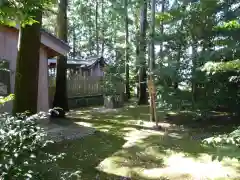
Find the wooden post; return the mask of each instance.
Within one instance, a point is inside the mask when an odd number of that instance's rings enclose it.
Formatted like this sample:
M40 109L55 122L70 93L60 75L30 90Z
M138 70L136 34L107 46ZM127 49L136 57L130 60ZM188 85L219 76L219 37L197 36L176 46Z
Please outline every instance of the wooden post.
M152 76L150 75L148 82L148 87L150 99L150 119L154 121L155 121L156 125L157 128L158 126L158 121L157 116L156 105L155 100L156 92Z
M150 110L149 108L150 112L150 121L155 121L153 114L154 115L153 109L152 106L153 108L152 94L152 81L151 83L150 79L148 79L148 90L150 102L149 105Z

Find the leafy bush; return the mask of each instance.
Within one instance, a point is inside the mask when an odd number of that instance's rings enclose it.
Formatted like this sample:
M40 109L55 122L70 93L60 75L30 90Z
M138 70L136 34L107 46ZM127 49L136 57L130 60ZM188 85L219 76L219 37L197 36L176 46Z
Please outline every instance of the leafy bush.
M102 86L104 90L104 94L107 95L114 95L118 94L119 90L119 84L124 81L123 77L122 76L120 72L119 74L119 68L118 66L108 65L109 66L105 68L105 73L104 78L102 82Z
M232 132L228 134L219 135L208 138L203 140L203 144L206 145L214 147L218 150L217 151L216 155L213 156L213 159L223 160L221 159L225 156L236 158L239 160L240 160L240 138L240 127L237 128L237 129Z
M36 120L41 117L36 115L28 117L24 114L20 114L16 117L10 115L1 115L0 119L0 179L46 179L46 177L50 177L53 179L71 179L73 176L78 174L78 172L74 173L66 172L62 172L58 166L56 160L64 158L64 154L55 155L47 152L46 148L51 141L46 141L46 135L41 128L37 126Z
M203 142L211 145L216 147L226 145L233 145L237 147L240 147L240 126L239 128L228 134L225 134L212 137L205 139Z
M204 103L204 101L208 103L209 107L212 109L222 111L226 111L231 112L235 114L239 112L240 98L239 93L240 93L239 89L240 83L239 84L240 74L240 60L230 60L232 61L222 62L208 62L204 64L201 68L201 71L205 72L206 77L205 80L205 87L204 91L206 91L205 95L206 96L202 98Z
M9 101L13 100L14 99L14 95L13 94L9 94L11 95L4 97L0 96L0 106Z

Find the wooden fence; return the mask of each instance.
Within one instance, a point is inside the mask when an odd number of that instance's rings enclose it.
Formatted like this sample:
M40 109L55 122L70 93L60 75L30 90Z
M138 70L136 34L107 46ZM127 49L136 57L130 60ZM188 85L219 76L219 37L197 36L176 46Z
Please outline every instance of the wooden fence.
M76 74L69 77L67 77L67 87L68 97L70 98L75 97L79 97L94 96L103 95L103 92L107 90L102 88L102 77L92 76L85 77L80 74ZM49 77L49 92L50 98L53 97L55 89L55 77ZM122 82L118 82L116 86L117 92L118 93L120 94L124 92L124 85Z
M101 81L101 77L90 77L92 76L86 77L82 76L78 74L77 74L68 78L67 83L68 97L70 97L83 96L81 97L88 96L100 95L102 94Z

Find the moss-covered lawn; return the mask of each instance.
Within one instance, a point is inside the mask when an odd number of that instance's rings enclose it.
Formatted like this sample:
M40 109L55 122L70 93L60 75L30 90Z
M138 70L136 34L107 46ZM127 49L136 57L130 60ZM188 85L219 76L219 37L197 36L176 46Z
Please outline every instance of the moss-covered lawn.
M211 157L215 154L216 150L201 146L199 138L192 138L200 136L200 130L203 135L203 130L198 129L192 130L179 127L173 127L166 123L161 124L166 128L160 131L155 131L149 128L150 124L145 122L149 120L148 107L144 106L137 107L129 106L117 112L111 112L103 113L97 112L92 109L76 110L70 118L72 123L96 128L97 132L93 135L78 140L68 141L52 146L50 151L65 152L67 156L64 161L58 162L62 168L81 171L81 179L86 180L93 180L97 177L102 180L109 179L120 179L120 176L127 176L137 180L146 179L195 180L214 179L219 180L240 179L240 165L237 160L226 157L220 162L216 161L212 161Z

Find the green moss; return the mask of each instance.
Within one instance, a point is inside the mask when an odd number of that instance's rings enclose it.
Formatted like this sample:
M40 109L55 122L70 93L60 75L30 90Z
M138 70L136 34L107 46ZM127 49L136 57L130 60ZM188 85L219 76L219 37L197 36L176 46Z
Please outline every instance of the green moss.
M94 179L98 176L102 179L120 179L119 176L130 176L134 179L158 179L184 180L198 178L205 176L214 179L220 178L233 179L240 176L237 170L240 166L235 160L228 159L227 154L222 162L212 162L211 157L216 153L216 149L208 147L202 146L201 141L191 137L199 134L203 130L199 129L192 130L171 127L162 131L154 131L147 127L149 116L148 112L149 108L146 106L128 106L118 112L110 112L104 113L97 112L90 108L75 110L75 114L68 121L80 125L87 125L97 128L97 133L80 140L68 141L50 147L50 151L65 152L67 156L65 160L58 162L63 169L71 169L83 171L81 179L85 180ZM224 177L224 173L228 173L230 177ZM169 125L161 122L163 127Z

